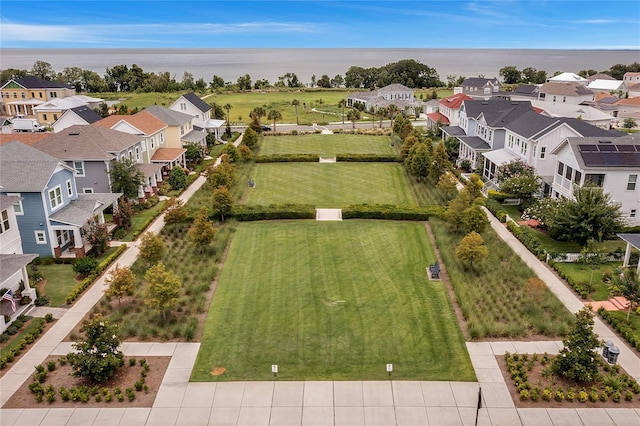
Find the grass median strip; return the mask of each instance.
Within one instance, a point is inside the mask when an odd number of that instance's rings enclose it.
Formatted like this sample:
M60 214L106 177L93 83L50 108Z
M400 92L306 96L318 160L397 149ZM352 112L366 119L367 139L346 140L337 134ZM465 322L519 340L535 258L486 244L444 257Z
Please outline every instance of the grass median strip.
M448 380L475 380L464 342L445 290L441 283L427 281L424 268L436 259L422 223L353 220L348 222L283 221L240 224L229 251L205 325L201 346L192 377L196 381L219 380L267 380L271 378L271 364L279 364L279 378L287 380L344 379L377 380L388 378L384 364L394 363L393 377L399 379ZM224 369L225 373L216 377L211 373Z
M273 136L265 137L260 145L258 155L295 154L318 154L324 157L331 157L340 154L395 154L394 150L390 145L390 138L385 136L377 136L351 135L339 134L331 135L311 134L313 135L295 136Z

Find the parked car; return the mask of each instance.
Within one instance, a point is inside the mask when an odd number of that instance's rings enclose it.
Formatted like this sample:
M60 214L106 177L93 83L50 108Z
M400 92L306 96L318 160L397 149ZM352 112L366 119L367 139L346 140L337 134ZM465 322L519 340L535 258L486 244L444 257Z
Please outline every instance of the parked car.
M261 127L263 131L270 131L272 130L271 127L264 125L261 126Z

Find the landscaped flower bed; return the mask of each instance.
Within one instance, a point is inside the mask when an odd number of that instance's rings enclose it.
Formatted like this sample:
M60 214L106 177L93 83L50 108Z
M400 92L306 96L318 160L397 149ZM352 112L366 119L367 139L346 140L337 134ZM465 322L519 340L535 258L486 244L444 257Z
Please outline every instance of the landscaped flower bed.
M554 356L546 354L514 354L506 353L504 357L498 357L498 362L501 368L516 407L567 407L572 405L590 407L619 407L623 408L640 407L640 385L617 365L611 365L600 359L600 373L598 379L591 383L577 383L552 375L550 365Z

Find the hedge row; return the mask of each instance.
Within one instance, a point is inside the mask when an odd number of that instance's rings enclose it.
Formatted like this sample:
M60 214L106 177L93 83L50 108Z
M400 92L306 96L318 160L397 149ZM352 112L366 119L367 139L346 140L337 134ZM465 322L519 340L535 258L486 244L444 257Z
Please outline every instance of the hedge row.
M502 202L506 199L517 198L514 195L505 193L495 190L489 190L487 194L487 198L495 200L501 203Z
M234 206L230 215L232 217L239 221L273 220L278 219L314 219L316 216L316 211L314 205L300 204L287 204L283 205L272 205L264 206L260 205L254 206L246 206L242 205Z
M132 239L135 240L140 234L144 233L148 226L159 216L163 213L166 208L166 202L162 209L158 210L154 215L146 219L142 224L140 228L132 233ZM184 187L182 191L184 191L185 188Z
M88 286L92 284L97 277L123 252L126 250L127 246L123 243L118 249L108 256L102 261L98 265L95 271L83 280L66 296L65 300L65 304L70 304L74 302L84 291Z
M336 156L336 160L342 162L397 162L401 163L404 161L402 155L390 154L339 154Z
M42 332L46 323L45 319L41 318L37 318L33 320L36 325L30 332L26 334L17 342L12 345L12 346L2 358L0 358L0 370L5 368L7 364L12 362L20 353L26 346L34 342Z
M566 281L569 286L577 293L579 294L582 299L587 299L590 293L596 289L587 282L579 282L575 281L572 277L559 268L555 267L558 263L553 260L554 259L549 259L548 263L558 274L562 279Z
M418 207L410 206L382 205L373 205L362 204L358 205L347 205L342 208L342 219L351 219L355 218L366 219L401 220L427 221L431 216L441 216L444 209L439 206Z
M541 260L545 260L547 253L542 244L540 240L537 236L534 231L533 231L527 227L522 227L518 226L515 222L511 221L507 222L507 227L512 234L532 253Z
M266 163L289 162L319 162L319 158L320 158L318 154L275 154L277 155L259 156L254 156L253 159L256 163Z
M485 201L485 206L500 222L505 223L506 221L507 213L499 202L491 198L487 198Z
M640 351L640 338L635 334L632 326L621 319L616 317L601 306L598 310L598 314L605 320L633 347Z

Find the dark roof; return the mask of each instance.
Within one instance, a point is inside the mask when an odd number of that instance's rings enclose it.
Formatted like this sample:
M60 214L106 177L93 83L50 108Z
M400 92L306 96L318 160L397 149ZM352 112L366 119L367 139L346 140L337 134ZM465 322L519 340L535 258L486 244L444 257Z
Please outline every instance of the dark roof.
M491 150L491 148L489 144L479 137L475 136L466 136L462 137L457 137L461 142L470 147L476 151Z
M530 95L539 93L538 92L538 88L540 88L536 85L522 84L515 89L514 93L523 94L530 94Z
M71 89L74 87L72 86L46 80L35 76L26 76L13 81L24 87L30 89L39 89L60 88L64 88Z
M507 129L517 134L526 138L530 138L544 130L551 127L557 127L559 120L554 118L547 117L530 110L505 125Z
M638 249L640 249L640 233L618 233L617 236L634 247Z
M461 86L466 87L482 87L488 83L490 82L493 84L498 84L498 82L497 78L489 79L488 78L470 77L471 78L467 78L462 82Z
M440 128L443 132L449 136L466 136L464 129L458 126L444 126Z
M191 92L190 92L182 96L186 99L202 112L206 112L210 110L211 110L211 106L198 97L195 93Z
M170 126L179 126L190 121L193 117L191 115L172 110L167 108L155 105L145 108L145 111L149 112L165 123Z
M637 170L640 166L640 136L632 135L618 138L612 137L598 137L568 138L551 153L555 154L568 144L575 156L582 169L587 168L630 168Z
M625 136L628 134L614 130L613 131L607 130L601 128L590 124L582 120L575 118L558 117L558 120L569 125L572 128L582 135L584 137L618 137Z
M532 111L533 109L530 101L522 101L494 100L486 100L488 101L478 100L465 101L463 105L467 116L468 117L478 118L482 113L489 126L496 127L504 127L506 120L512 120L528 111Z
M79 106L71 109L72 111L89 124L91 124L102 119L102 117L90 108L87 106Z

